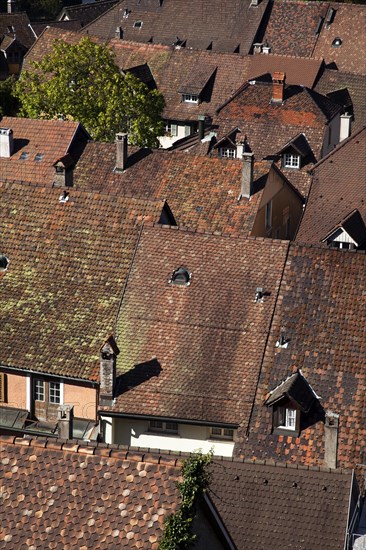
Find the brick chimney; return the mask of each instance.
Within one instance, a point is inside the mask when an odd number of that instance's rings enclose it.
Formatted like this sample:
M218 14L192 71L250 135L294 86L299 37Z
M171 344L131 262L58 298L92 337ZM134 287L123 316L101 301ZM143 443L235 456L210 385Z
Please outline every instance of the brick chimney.
M13 152L13 131L9 128L0 128L0 157L3 158L10 158Z
M273 87L272 88L272 102L275 103L282 104L284 99L285 74L284 72L274 72L272 76Z
M241 185L241 189L240 198L244 197L249 198L251 197L253 190L252 188L253 184L254 153L246 152L244 151L242 155L242 170Z
M116 165L115 170L121 172L125 170L127 162L128 154L128 133L116 133Z
M324 466L330 468L337 468L337 453L338 441L339 419L339 414L335 413L331 411L327 411L325 417L325 421L324 458Z
M100 378L99 401L101 405L111 406L113 402L116 373L116 358L119 353L119 349L112 335L106 340L100 351Z
M58 437L64 439L73 439L73 406L68 404L64 404L59 406L57 410L58 411L57 420L58 421L57 428Z

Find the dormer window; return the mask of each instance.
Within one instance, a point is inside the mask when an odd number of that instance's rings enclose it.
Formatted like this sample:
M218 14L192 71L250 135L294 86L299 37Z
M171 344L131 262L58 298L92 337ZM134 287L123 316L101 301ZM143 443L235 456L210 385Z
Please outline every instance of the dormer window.
M197 94L193 94L186 93L182 94L182 101L188 103L193 103L198 104L199 102L199 97Z
M179 267L178 269L174 271L168 283L173 284L179 286L189 286L191 281L191 274L187 268L183 267Z
M231 147L221 147L219 150L219 156L225 158L236 158L236 149Z
M283 406L279 406L274 410L274 414L277 416L275 424L275 427L284 429L294 431L296 430L296 426L297 416L298 411L296 409L290 408Z
M3 254L0 254L0 271L5 271L7 269L9 262L8 258Z
M299 169L300 167L300 156L295 154L289 153L285 153L283 156L283 167L288 168L292 168Z

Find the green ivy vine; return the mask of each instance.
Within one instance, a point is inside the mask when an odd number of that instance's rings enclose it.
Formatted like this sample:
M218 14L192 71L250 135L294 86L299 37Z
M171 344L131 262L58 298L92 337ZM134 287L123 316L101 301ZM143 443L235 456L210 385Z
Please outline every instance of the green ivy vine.
M169 515L165 522L165 527L162 539L159 546L159 550L186 550L190 548L196 539L196 535L192 531L192 525L196 512L196 506L197 502L207 489L210 481L210 474L208 467L212 458L213 452L211 451L207 454L197 453L184 461L182 465L182 473L183 481L177 484L182 500L181 505L175 514Z

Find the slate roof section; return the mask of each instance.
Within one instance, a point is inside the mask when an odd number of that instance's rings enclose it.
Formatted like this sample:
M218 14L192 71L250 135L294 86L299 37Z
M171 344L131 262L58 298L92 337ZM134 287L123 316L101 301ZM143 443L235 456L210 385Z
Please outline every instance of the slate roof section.
M228 530L238 550L253 548L260 550L289 548L293 550L314 549L331 550L343 548L347 530L349 497L352 484L352 471L334 471L293 467L285 467L280 463L275 465L272 461L249 463L214 459L211 466L212 478L208 494L216 507Z
M89 3L78 5L66 6L62 9L57 18L62 21L66 18L71 21L78 21L81 27L83 27L87 25L115 6L119 0L100 0L97 2Z
M80 189L95 190L122 195L144 198L166 199L179 226L188 227L193 230L206 231L217 231L248 236L251 232L262 194L263 180L268 173L271 164L265 161L256 163L254 167L255 192L250 200L244 199L238 202L241 187L242 159L211 158L206 156L190 155L182 151L142 150L131 149L126 170L122 173L115 172L116 153L115 144L108 144L89 142L86 147L74 171L74 186Z
M54 163L61 158L71 153L71 160L75 163L87 141L90 137L79 123L70 121L32 119L12 117L3 117L0 122L0 128L9 128L13 130L14 151L10 158L1 157L0 166L0 180L14 181L52 186L55 172ZM40 160L35 160L37 154L44 155ZM28 154L27 158L22 159L22 154Z
M352 123L352 133L364 125L366 125L366 103L365 99L366 95L366 75L352 74L348 72L342 72L330 69L325 69L315 87L315 90L324 95L335 92L339 90L347 90L350 96L352 103L352 110L350 110L348 104L345 110L352 113L354 120Z
M111 39L114 35L116 27L122 27L123 39L139 42L150 42L171 45L177 42L182 43L188 48L204 50L209 48L216 51L247 54L251 48L259 25L265 12L268 2L264 0L256 7L250 6L251 0L234 0L229 8L218 0L214 0L209 3L199 0L188 0L183 3L178 0L130 0L122 1L95 21L85 27L82 32L98 36L105 40ZM136 21L142 21L141 26L133 27Z
M30 21L26 13L0 13L0 35L4 35L9 34L9 27L13 27L16 35L17 40L25 47L28 49L35 42L35 38L29 26ZM13 35L12 31L10 34Z
M121 352L117 360L117 373L116 398L112 407L106 410L134 415L144 415L218 423L247 425L268 329L288 248L288 242L259 239L234 238L189 232L180 229L158 228L144 228L138 247L117 324L116 339ZM173 272L183 265L191 274L190 286L179 286L169 283ZM269 294L262 303L255 302L255 293L258 286L264 287Z
M99 379L99 350L106 337L112 334L120 300L142 221L158 222L165 201L150 201L71 190L67 203L59 203L60 189L4 183L0 183L0 200L2 211L0 222L0 251L10 259L8 269L1 272L0 298L2 305L0 313L0 364L11 367L94 381Z
M38 439L25 439L2 436L0 440L0 484L3 498L0 513L1 522L0 545L13 550L23 547L27 548L46 547L51 549L76 547L85 550L98 547L113 550L118 547L128 549L149 548L157 550L167 516L175 512L180 503L180 497L176 484L180 479L180 465L176 458L122 450L116 446L112 449L105 446L81 445L74 441Z
M334 3L332 2L328 4L328 11L325 19L327 20L331 10L336 10L331 23L328 27L325 22L312 55L315 57L322 57L327 64L335 64L338 70L349 73L366 75L366 10L365 5ZM340 38L342 42L340 47L334 47L333 43L336 38Z
M357 208L366 224L366 127L362 128L349 138L340 143L334 150L320 161L313 169L313 179L305 211L296 236L298 242L310 244L321 244L322 239L353 210Z
M324 417L327 410L340 415L338 441L338 466L348 468L364 462L364 448L362 444L366 436L364 402L366 347L366 253L325 249L318 247L308 247L291 244L263 362L249 433L242 433L236 450L243 455L316 466L324 464ZM301 430L299 436L272 433L272 413L264 404L267 393L299 369L320 399L321 407L313 407L309 415L301 415ZM288 348L276 348L275 344L282 330L289 339Z

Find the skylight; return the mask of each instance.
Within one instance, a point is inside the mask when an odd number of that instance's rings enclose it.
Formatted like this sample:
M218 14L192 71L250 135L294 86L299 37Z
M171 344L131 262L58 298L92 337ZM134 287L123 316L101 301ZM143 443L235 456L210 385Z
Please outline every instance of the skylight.
M180 267L174 271L169 281L169 283L179 286L189 286L191 281L191 276L192 276L188 269L184 267Z
M42 153L37 153L35 156L34 160L37 162L41 161L44 156L44 154Z
M29 152L25 151L21 153L20 160L26 160L29 156Z
M0 271L5 271L7 269L9 262L8 258L5 255L0 253Z

